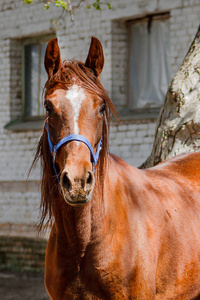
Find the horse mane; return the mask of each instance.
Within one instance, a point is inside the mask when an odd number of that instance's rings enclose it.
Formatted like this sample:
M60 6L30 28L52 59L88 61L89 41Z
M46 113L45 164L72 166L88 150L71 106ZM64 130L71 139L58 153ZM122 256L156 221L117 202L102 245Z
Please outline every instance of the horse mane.
M103 87L98 77L95 76L92 70L86 67L84 63L76 60L65 60L58 72L49 79L48 80L45 85L45 95L57 88L62 88L67 90L74 82L78 83L92 94L100 96L106 105L106 109L104 113L103 127L102 138L103 136L102 149L100 153L98 164L95 169L95 175L96 179L95 188L99 189L103 197L103 184L105 171L107 164L108 143L111 115L117 118L116 108L110 99L107 91ZM41 214L38 226L38 232L52 225L53 218L56 207L57 200L60 196L60 191L58 181L53 169L51 153L50 154L46 128L44 122L43 132L37 147L37 150L34 158L33 165L40 157L42 171L41 192L41 201L40 208Z

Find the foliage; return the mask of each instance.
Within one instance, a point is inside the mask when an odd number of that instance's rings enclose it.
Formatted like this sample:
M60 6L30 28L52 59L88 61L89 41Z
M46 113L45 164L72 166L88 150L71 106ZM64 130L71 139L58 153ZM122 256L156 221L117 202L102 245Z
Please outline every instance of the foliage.
M51 4L53 5L53 4L57 7L62 8L64 12L68 12L70 15L73 22L74 20L74 10L80 7L81 4L84 3L86 4L86 8L89 9L94 8L97 10L101 11L102 4L103 5L105 5L109 8L107 9L111 9L111 4L109 3L103 3L99 1L101 0L97 0L91 4L86 3L86 1L84 0L79 0L79 2L78 3L73 5L72 2L77 2L73 0L23 0L25 4L42 3L44 3L44 7L45 9L49 9Z

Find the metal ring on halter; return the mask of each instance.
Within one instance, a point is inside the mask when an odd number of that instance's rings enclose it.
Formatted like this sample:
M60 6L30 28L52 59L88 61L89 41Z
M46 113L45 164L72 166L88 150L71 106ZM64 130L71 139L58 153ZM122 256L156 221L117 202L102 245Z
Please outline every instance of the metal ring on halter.
M66 136L57 143L59 144L54 145L51 140L49 132L48 123L48 119L46 122L46 129L47 131L49 148L52 156L53 162L53 167L57 177L57 178L60 183L60 176L59 176L56 168L56 164L55 160L57 151L63 144L73 141L77 141L82 142L89 148L91 155L91 160L93 164L94 162L94 167L96 166L99 158L100 150L101 152L102 140L102 135L100 141L97 147L96 154L95 154L93 149L89 141L84 136L76 134L71 134ZM93 169L93 172L95 172L95 169Z

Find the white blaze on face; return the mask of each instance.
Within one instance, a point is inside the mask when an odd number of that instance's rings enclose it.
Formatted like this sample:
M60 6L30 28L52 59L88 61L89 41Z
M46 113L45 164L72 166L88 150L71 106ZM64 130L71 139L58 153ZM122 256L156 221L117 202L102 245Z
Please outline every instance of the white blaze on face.
M79 86L75 84L68 90L67 90L66 94L66 98L69 100L72 107L74 120L74 132L75 134L79 134L79 125L78 123L81 106L83 100L85 100L86 96L83 89Z

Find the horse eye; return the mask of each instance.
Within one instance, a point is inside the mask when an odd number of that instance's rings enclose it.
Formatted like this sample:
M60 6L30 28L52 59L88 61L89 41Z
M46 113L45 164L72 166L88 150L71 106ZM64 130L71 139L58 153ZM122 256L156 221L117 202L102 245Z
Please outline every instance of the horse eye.
M101 114L105 111L106 107L106 105L104 104L100 107L99 112Z
M46 111L49 115L53 114L53 109L52 104L48 103L44 103L44 107L46 110Z

